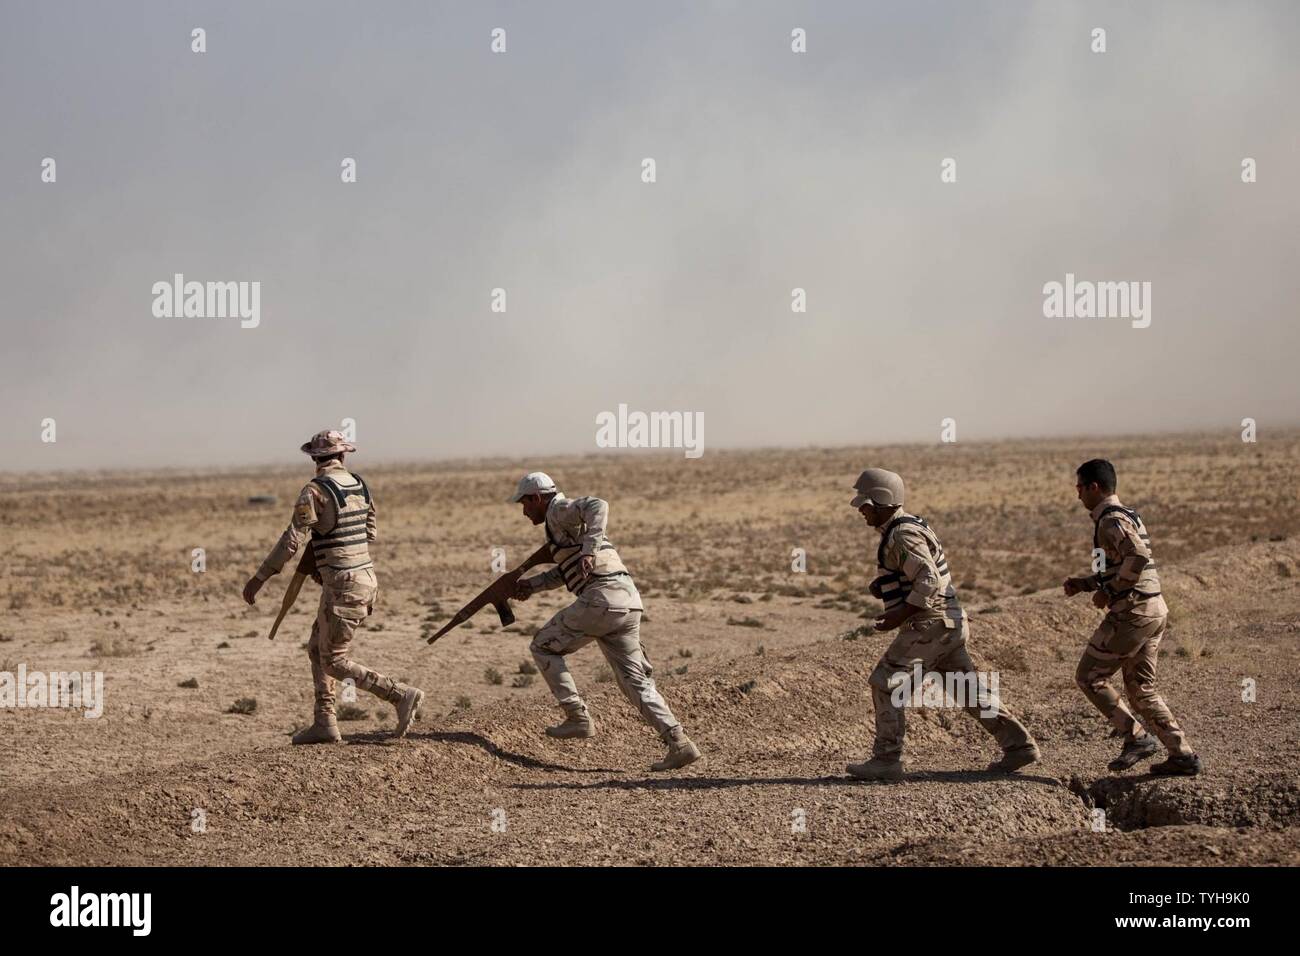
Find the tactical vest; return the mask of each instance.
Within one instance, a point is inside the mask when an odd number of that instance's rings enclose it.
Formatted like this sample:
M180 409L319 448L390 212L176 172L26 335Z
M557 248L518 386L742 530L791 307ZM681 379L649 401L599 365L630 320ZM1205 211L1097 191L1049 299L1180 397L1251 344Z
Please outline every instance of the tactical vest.
M1094 531L1093 544L1094 550L1102 550L1104 566L1095 576L1098 588L1111 583L1117 575L1123 561L1113 563L1100 542L1100 522L1108 513L1117 512L1124 514L1134 523L1140 537L1149 550L1151 546L1150 537L1138 513L1118 504L1105 507L1094 523ZM1152 557L1144 567L1137 581L1131 588L1117 593L1117 601L1131 596L1135 601L1160 595L1159 581L1156 571L1156 563Z
M588 577L583 578L581 567L582 548L580 541L568 544L559 542L548 521L546 527L546 540L553 560L560 569L566 588L577 596L598 580L627 572L613 545L607 541L601 543L593 555L593 571Z
M912 590L911 583L901 571L890 571L885 564L885 556L890 537L896 528L904 524L915 524L921 528L939 576L939 592L945 600L945 616L959 621L963 613L955 591L942 545L923 518L908 515L895 518L887 524L882 534L877 554L877 564L883 574L874 579L887 612L904 603Z
M318 568L328 568L334 571L347 571L373 567L368 548L366 524L372 498L365 483L358 475L351 475L354 484L344 485L331 473L312 478L313 483L329 493L335 503L336 519L329 530L313 529L311 542Z

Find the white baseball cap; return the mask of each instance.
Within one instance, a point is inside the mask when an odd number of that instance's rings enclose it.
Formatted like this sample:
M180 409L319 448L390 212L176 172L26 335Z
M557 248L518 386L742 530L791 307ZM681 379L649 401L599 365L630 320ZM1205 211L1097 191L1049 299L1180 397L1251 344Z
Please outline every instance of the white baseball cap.
M523 497L533 494L540 494L559 493L553 480L545 473L538 471L529 473L519 480L515 494L509 499L509 503L518 503Z

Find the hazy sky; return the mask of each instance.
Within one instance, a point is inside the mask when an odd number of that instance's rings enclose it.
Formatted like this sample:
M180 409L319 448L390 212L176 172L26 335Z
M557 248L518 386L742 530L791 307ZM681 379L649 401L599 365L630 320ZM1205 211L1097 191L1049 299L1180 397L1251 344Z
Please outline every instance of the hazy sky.
M1 390L6 469L290 461L310 433L352 417L367 459L595 451L596 414L618 408L704 412L706 447L937 441L942 418L956 418L958 438L1175 429L1297 423L1300 3L696 3L0 2ZM1151 282L1151 327L1135 330L1126 318L1047 319L1042 286L1070 272L1085 280ZM236 318L155 318L152 285L180 273L188 280L261 282L260 326L244 330ZM1258 183L1241 183L1242 158L1258 161ZM357 183L339 181L343 157L357 159ZM944 157L957 160L957 183L939 182ZM791 312L792 288L807 289L808 312ZM1092 28L1106 28L1107 53L1090 51ZM192 28L206 29L207 53L191 53ZM807 53L790 52L793 28L807 30ZM506 288L507 312L490 311L492 288ZM656 159L657 183L641 182L642 158ZM507 53L489 50L494 27L506 29ZM41 442L43 418L57 420L57 443ZM57 182L41 182L43 158L56 160Z

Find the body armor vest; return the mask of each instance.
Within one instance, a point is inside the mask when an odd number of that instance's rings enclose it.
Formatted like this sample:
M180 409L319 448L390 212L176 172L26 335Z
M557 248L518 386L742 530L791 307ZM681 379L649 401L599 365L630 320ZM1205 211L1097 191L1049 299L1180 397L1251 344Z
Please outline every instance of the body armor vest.
M1094 523L1093 546L1095 550L1102 550L1104 565L1102 570L1096 574L1095 579L1099 588L1109 584L1115 579L1123 561L1113 562L1100 544L1100 522L1108 514L1114 512L1122 513L1134 523L1140 537L1149 550L1151 546L1150 537L1140 516L1136 511L1119 505L1110 505L1103 510ZM1137 600L1158 596L1160 592L1159 580L1156 571L1156 563L1152 556L1144 567L1136 583L1129 589L1118 593L1116 598L1132 597Z
M945 599L945 615L959 620L962 612L951 578L943 547L924 519L914 516L901 516L890 521L883 531L877 554L877 564L882 573L874 581L887 612L905 602L912 589L911 583L901 570L891 571L885 567L885 556L890 537L895 528L903 524L915 524L921 528L939 576L939 592Z
M336 473L317 476L311 481L329 493L335 504L336 517L332 527L327 530L313 529L311 543L318 568L336 571L350 571L373 567L368 549L366 524L371 502L371 496L363 480L358 475L348 475L354 483L346 485L340 481Z
M563 543L547 521L546 528L546 540L552 559L560 569L566 588L575 595L580 594L599 579L628 573L612 544L607 541L601 543L593 555L593 571L585 580L580 567L582 553L581 542Z

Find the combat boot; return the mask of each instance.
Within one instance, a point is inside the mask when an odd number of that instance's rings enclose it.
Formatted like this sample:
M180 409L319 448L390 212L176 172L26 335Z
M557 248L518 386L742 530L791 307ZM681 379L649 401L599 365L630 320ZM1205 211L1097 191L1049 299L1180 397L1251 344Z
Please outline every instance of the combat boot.
M339 743L341 739L335 716L331 715L325 717L317 717L312 725L292 735L291 741L294 745L328 743Z
M860 780L877 781L899 781L903 779L903 766L900 760L890 760L878 758L873 758L867 762L856 764L848 764L846 768L850 775Z
M549 736L562 739L579 738L589 738L595 735L594 723L584 704L571 709L566 709L566 719L558 725L547 727L544 732Z
M653 771L663 771L677 769L688 765L699 759L701 755L699 749L686 735L679 724L671 730L666 742L669 750L663 759L652 764L650 768Z
M1158 750L1158 744L1152 734L1148 733L1141 737L1126 739L1120 754L1117 758L1109 762L1108 769L1115 772L1126 770L1132 767L1139 762L1153 756Z
M423 691L418 688L398 685L400 696L395 702L397 713L397 723L395 735L398 739L405 736L416 713L425 695Z
M988 772L1013 773L1025 766L1037 762L1040 758L1040 752L1035 744L1030 744L1005 751L1000 759L990 764L988 768Z
M1165 760L1150 767L1150 774L1168 776L1176 775L1195 776L1201 772L1201 763L1197 754L1181 755L1172 754Z

